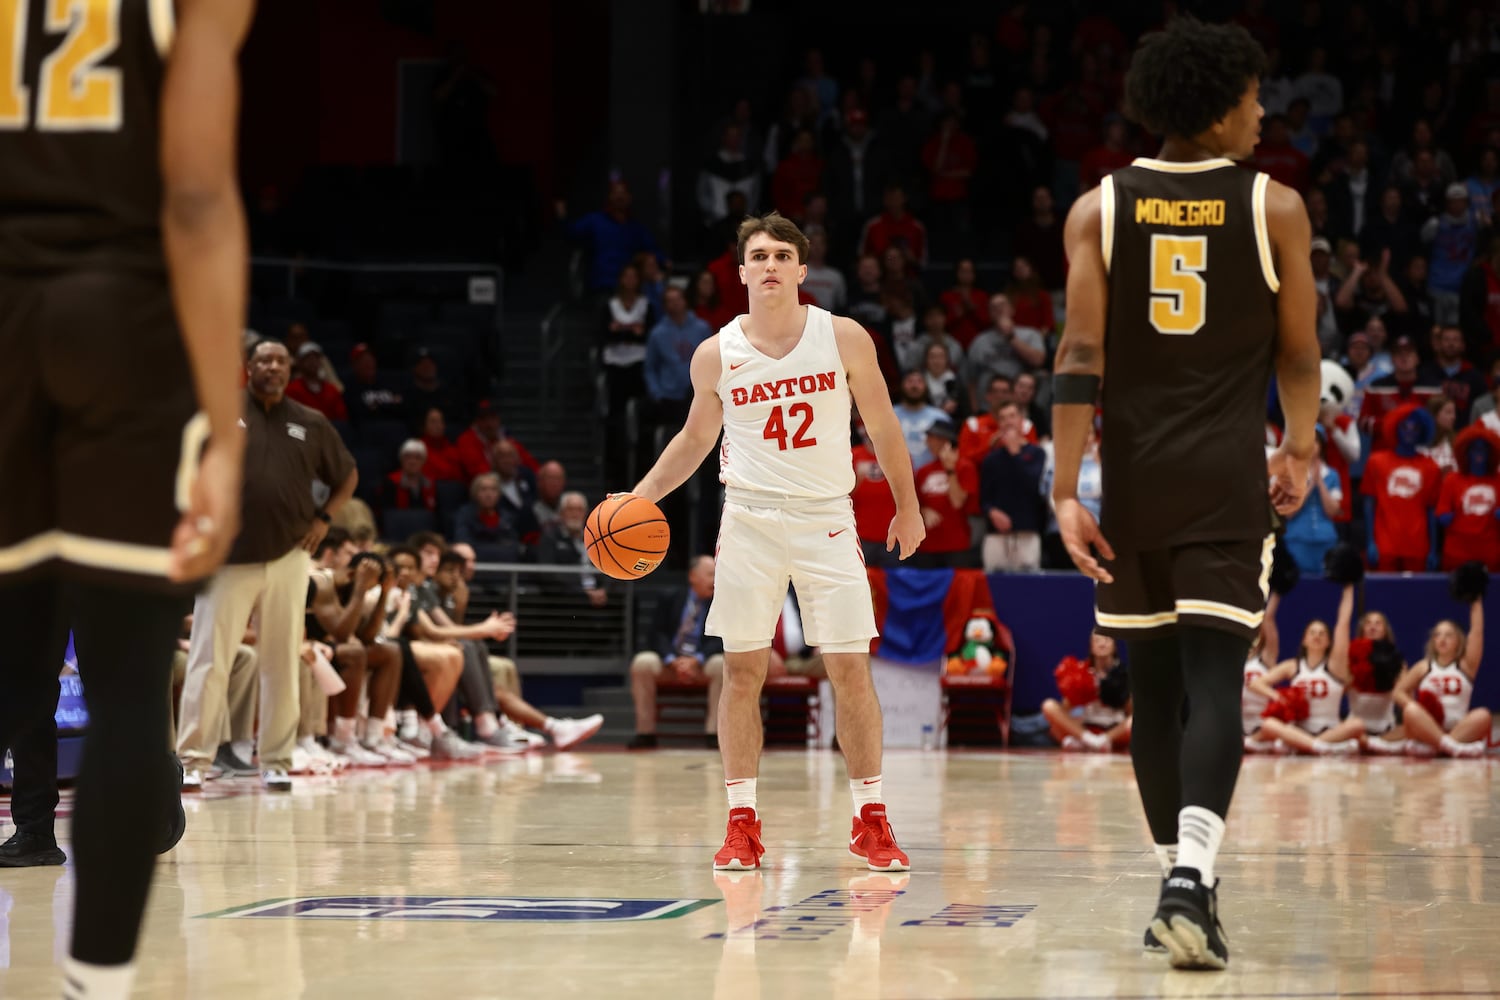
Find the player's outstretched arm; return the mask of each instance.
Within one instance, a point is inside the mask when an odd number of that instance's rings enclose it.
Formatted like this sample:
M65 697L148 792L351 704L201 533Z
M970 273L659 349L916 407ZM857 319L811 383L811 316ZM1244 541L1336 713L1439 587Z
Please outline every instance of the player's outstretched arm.
M719 339L715 334L706 340L695 351L690 368L694 394L688 416L682 428L666 446L652 467L631 492L656 503L684 483L699 467L718 440L723 424L722 402L716 390L721 373Z
M1307 493L1309 463L1317 451L1316 428L1320 407L1321 377L1321 350L1316 334L1316 289L1310 263L1310 224L1302 197L1287 186L1271 180L1266 192L1266 219L1279 281L1276 368L1280 403L1285 419L1285 431L1281 445L1269 461L1272 501L1279 513L1289 515L1299 508Z
M835 336L853 400L864 423L879 464L891 488L896 505L896 515L889 530L886 549L899 548L899 558L905 559L916 551L926 533L915 488L911 459L882 374L870 335L859 323L844 317L835 317L834 323Z
M179 0L177 28L161 97L161 167L163 183L163 236L176 311L193 372L199 407L207 416L209 441L186 503L183 516L174 532L171 574L175 580L201 579L222 563L238 531L243 432L240 423L244 396L240 389L248 261L245 221L237 184L238 51L250 24L254 0Z
M1078 478L1104 370L1104 344L1108 303L1108 274L1103 255L1100 189L1096 188L1082 196L1072 207L1065 225L1064 240L1069 262L1067 285L1067 321L1054 364L1053 436L1055 455L1052 498L1061 537L1077 569L1098 582L1112 582L1112 577L1097 559L1095 552L1110 560L1115 555L1092 515L1077 499Z

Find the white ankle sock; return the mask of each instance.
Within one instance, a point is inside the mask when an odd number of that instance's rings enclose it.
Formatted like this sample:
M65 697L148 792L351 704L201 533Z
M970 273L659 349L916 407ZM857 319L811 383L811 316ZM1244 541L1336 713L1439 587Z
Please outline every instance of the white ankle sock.
M63 962L63 1000L129 1000L136 971L135 964L104 966L81 962L69 956Z
M425 722L429 730L434 737L442 736L448 729L441 715L436 714Z
M353 718L335 718L335 738L343 745L347 746L353 744L356 740L355 728L357 720Z
M850 778L849 785L853 800L853 809L855 818L859 817L863 808L867 804L877 804L882 802L882 775L876 775L869 778Z
M477 736L482 737L490 736L500 729L494 713L485 712L480 714L475 720L475 731Z
M245 739L231 741L231 747L235 754L240 760L248 763L252 760L254 751L254 745L252 740Z
M559 720L550 716L545 719L543 727L544 731L550 734L553 732Z
M756 809L757 783L757 778L744 778L740 779L725 779L725 785L730 809L741 808Z
M1223 819L1208 809L1196 806L1183 807L1179 814L1179 845L1175 867L1196 869L1199 873L1201 882L1210 887L1214 885L1214 865L1225 831L1225 824Z
M1169 876L1174 863L1177 850L1177 844L1166 845L1154 844L1153 848L1161 868L1163 877Z

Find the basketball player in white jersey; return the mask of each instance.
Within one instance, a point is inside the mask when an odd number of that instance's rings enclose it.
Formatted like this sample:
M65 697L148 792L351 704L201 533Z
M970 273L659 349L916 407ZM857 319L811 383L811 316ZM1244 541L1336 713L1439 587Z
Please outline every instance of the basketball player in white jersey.
M793 223L774 213L745 219L738 230L739 275L749 290L749 314L737 317L696 349L691 365L694 395L687 421L633 492L656 503L687 480L722 435L721 478L726 490L717 557L716 598L705 628L724 641L726 670L719 712L719 738L730 810L725 842L713 861L717 870L756 870L763 852L755 789L763 734L759 703L776 625L790 583L796 586L806 643L819 647L838 700L837 736L848 765L854 812L849 851L875 871L904 871L910 867L886 820L881 778L882 718L869 667L869 641L877 635L870 592L849 496L854 483L849 454L851 399L856 403L897 505L886 543L904 559L916 551L925 534L914 486L912 467L869 334L856 322L798 302L797 288L807 275L808 240Z
M1364 721L1358 717L1340 718L1340 710L1345 690L1352 682L1349 666L1350 627L1352 622L1354 596L1352 584L1343 588L1335 627L1331 635L1326 622L1314 620L1306 627L1298 657L1286 660L1262 677L1250 682L1249 691L1260 697L1275 698L1275 685L1289 681L1305 693L1309 707L1308 717L1294 724L1273 718L1262 719L1260 739L1276 741L1287 749L1318 755L1358 753L1365 730Z
M1467 636L1453 621L1439 621L1430 634L1425 657L1402 676L1395 689L1395 699L1402 707L1409 748L1429 755L1434 751L1455 757L1478 757L1486 753L1492 724L1491 714L1487 708L1470 708L1473 686L1483 654L1483 602L1475 601L1471 606L1470 628ZM1441 722L1418 702L1419 692L1429 692L1441 706L1443 714Z

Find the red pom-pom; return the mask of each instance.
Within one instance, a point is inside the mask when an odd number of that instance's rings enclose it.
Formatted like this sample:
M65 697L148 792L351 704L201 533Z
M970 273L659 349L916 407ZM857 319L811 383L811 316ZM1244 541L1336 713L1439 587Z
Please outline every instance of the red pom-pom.
M1350 643L1349 654L1349 667L1352 677L1353 687L1360 692L1376 693L1373 664L1369 660L1374 641L1364 638L1357 638Z
M1430 715L1440 728L1444 728L1445 718L1445 712L1441 701L1437 695L1429 689L1423 688L1418 690L1417 702Z
M1270 702L1262 713L1263 718L1276 718L1291 725L1306 719L1310 713L1310 709L1305 690L1294 686L1278 691L1277 697Z
M1096 700L1098 693L1097 681L1085 662L1069 655L1060 662L1054 672L1060 694L1070 704L1075 706L1086 705Z

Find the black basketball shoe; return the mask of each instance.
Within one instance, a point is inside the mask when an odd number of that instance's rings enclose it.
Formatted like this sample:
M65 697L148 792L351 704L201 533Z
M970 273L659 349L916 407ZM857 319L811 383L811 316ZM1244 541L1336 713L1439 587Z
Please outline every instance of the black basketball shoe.
M1168 949L1159 941L1149 926L1144 933L1143 944L1143 952L1151 954L1166 954ZM1163 887L1165 886L1165 877L1162 881Z
M63 865L66 861L66 855L57 845L54 838L18 830L0 847L0 867L23 867Z
M170 755L172 768L171 773L175 777L174 794L167 827L164 832L164 840L157 853L164 854L171 850L181 839L185 831L186 819L181 794L184 777L184 767L174 751Z
M1227 968L1229 955L1226 939L1217 915L1216 886L1210 887L1203 884L1196 869L1175 867L1164 883L1156 913L1147 934L1153 935L1168 952L1171 966L1178 969L1221 970Z

